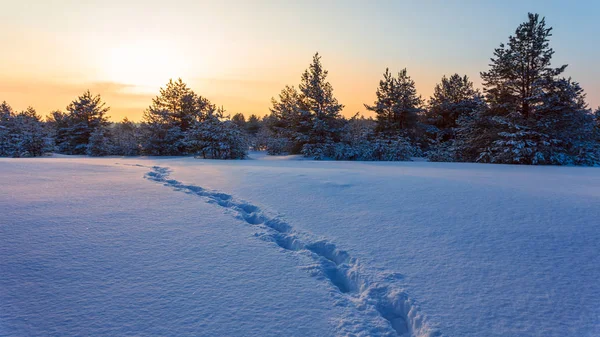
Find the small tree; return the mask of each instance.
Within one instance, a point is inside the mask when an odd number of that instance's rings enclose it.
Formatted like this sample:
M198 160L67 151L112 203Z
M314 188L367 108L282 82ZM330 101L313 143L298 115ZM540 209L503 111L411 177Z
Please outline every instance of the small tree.
M254 114L252 114L249 118L246 124L246 129L248 134L252 136L256 136L262 128L262 124L260 118Z
M441 82L435 86L433 95L430 99L427 114L428 122L443 131L451 130L457 126L457 122L460 117L471 112L479 107L481 100L478 96L478 92L473 88L473 83L465 76L454 74L448 78L443 76ZM451 133L448 137L452 138Z
M113 146L112 154L126 156L134 156L140 154L140 138L138 126L126 118L125 118L120 122L114 124L110 133Z
M240 130L245 130L246 128L246 121L245 117L242 113L238 113L234 115L233 116L231 119L232 122L237 125Z
M219 109L214 111L209 111L202 122L196 122L194 126L186 133L186 142L191 152L206 159L243 159L247 156L248 146L245 136L236 124L229 120L224 120L224 110Z
M108 134L108 130L104 127L100 127L95 130L90 137L90 139L87 148L87 154L91 156L105 156L111 154L112 150L112 145Z
M473 88L473 84L467 77L454 74L448 78L444 76L439 84L434 87L434 93L429 102L429 108L426 114L426 122L433 127L429 134L431 144L427 152L427 156L430 161L453 161L458 160L459 153L457 153L458 148L455 140L459 121L470 118L475 113L482 111L485 107L483 100L478 91Z
M376 92L377 98L373 106L365 105L367 110L375 112L377 123L376 131L387 136L394 135L408 135L413 133L418 119L418 114L422 112L423 100L417 94L415 83L408 75L406 69L401 70L395 79L387 68L384 77L380 82L379 86Z
M286 153L299 154L303 146L307 141L312 122L310 114L306 111L301 110L300 102L301 96L294 87L286 86L279 95L279 100L272 98L272 103L271 114L264 121L267 127L271 132L269 143L267 147L270 154L279 154Z
M16 145L13 139L15 116L14 112L11 106L6 103L4 100L0 105L0 157L11 157L15 155L16 151Z
M59 148L63 149L68 154L86 154L89 141L91 135L96 129L106 127L109 123L106 114L110 108L104 103L99 95L94 95L88 90L67 106L67 115L64 121L66 125L66 129L59 132L65 136L65 144L59 144Z
M186 147L185 136L186 132L197 123L204 120L208 111L214 110L214 105L210 103L207 99L197 95L180 79L176 81L170 80L164 88L160 88L160 94L154 98L151 105L144 113L142 124L142 136L144 152L151 155L180 155L189 152Z
M15 114L10 106L4 101L0 106L0 156L11 157L29 157L40 156L51 149L50 142L40 117L32 107L30 107L19 113Z

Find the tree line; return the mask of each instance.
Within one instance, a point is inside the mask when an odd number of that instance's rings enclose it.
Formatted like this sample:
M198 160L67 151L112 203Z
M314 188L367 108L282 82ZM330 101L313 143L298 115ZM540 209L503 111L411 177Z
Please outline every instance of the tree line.
M67 106L66 110L52 112L44 122L32 107L16 114L5 101L0 107L0 156L38 156L46 152L99 156L108 155L155 155L160 156L191 155L219 159L240 159L246 157L249 148L266 151L270 154L299 154L317 159L395 161L425 156L432 161L450 161L518 164L592 165L600 163L600 107L594 113L587 107L584 91L576 81L562 76L567 66L553 67L551 61L554 52L549 43L552 30L539 15L529 13L527 21L521 24L507 41L494 50L489 69L481 73L483 91L475 89L469 77L456 74L442 78L427 102L417 92L415 84L406 68L395 74L386 69L377 89L375 102L365 105L366 110L373 112L375 118L366 118L358 114L348 119L340 115L344 106L335 97L318 53L314 55L312 62L302 75L298 87L286 86L272 102L270 113L262 117L239 114L229 117L224 110L190 89L181 79L167 83L145 111L140 124L125 119L117 123L109 123L107 115L109 109L99 96L86 92Z

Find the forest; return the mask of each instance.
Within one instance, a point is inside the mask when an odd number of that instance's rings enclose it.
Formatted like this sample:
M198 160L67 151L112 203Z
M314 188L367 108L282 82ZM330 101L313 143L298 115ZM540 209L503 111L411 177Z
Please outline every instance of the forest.
M20 112L15 112L7 102L0 104L0 157L33 157L52 152L71 155L164 156L192 155L212 159L244 159L250 149L265 150L271 155L298 154L319 160L401 161L424 156L430 161L547 165L580 165L593 166L600 163L600 107L594 111L587 106L584 91L577 82L564 76L567 65L554 67L551 63L554 52L550 46L551 28L547 26L544 18L530 13L527 21L519 25L507 41L494 50L488 69L480 73L483 84L482 90L477 89L466 75L455 74L442 77L428 101L419 95L406 68L395 74L386 69L376 91L376 101L364 104L373 117L358 114L348 119L341 114L344 105L337 100L318 52L303 73L297 86L286 86L272 102L270 113L264 116L251 115L247 118L241 113L230 115L223 109L192 90L181 79L168 81L145 111L141 123L135 123L126 118L119 122L109 122L109 108L99 95L87 91L70 103L64 111L52 111L44 120L32 107Z

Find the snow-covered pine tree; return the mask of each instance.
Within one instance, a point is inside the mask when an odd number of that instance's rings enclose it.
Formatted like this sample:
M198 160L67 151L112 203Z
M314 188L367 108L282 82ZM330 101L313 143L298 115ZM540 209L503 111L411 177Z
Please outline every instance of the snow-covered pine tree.
M449 77L443 76L441 82L435 86L433 94L429 101L426 117L427 124L434 126L430 135L432 143L427 154L430 161L453 161L457 160L456 146L455 141L455 135L458 122L461 117L467 117L484 108L483 99L477 90L474 89L473 84L467 77L456 74Z
M50 119L55 128L61 128L55 131L58 137L56 139L59 150L67 154L86 154L90 136L97 128L106 127L109 123L106 114L110 108L104 103L99 95L94 95L88 90L68 105L66 114L53 113L53 117Z
M114 125L110 130L110 135L113 147L111 152L116 155L129 156L140 155L140 138L139 129L137 125L125 117L121 122L112 124Z
M15 155L16 151L16 145L13 139L14 122L15 116L14 112L11 106L4 100L0 105L0 157L11 157Z
M594 119L596 128L600 133L600 107L598 107L594 112Z
M595 126L594 115L585 102L585 93L578 83L566 78L560 78L552 81L549 87L543 94L543 102L538 108L535 128L538 132L549 135L552 145L544 155L546 164L569 165L593 165L599 162L598 141Z
M69 124L70 122L69 117L66 113L59 111L52 111L46 118L46 126L49 131L50 135L54 141L55 148L53 150L59 153L69 153L70 146L69 137Z
M270 135L267 144L267 150L269 154L275 155L287 153L295 154L299 154L307 140L308 133L311 128L312 122L310 114L306 111L301 110L300 103L300 95L295 87L286 86L279 95L279 101L272 97L272 106L270 109L271 113L264 121L266 126L270 132Z
M207 99L197 95L180 79L176 81L170 80L167 84L165 88L160 88L160 94L154 98L151 105L144 113L141 129L142 129L142 138L143 150L146 154L155 155L179 155L187 153L185 138L185 133L194 125L205 118L206 113L215 107Z
M246 130L246 121L245 117L242 113L239 113L235 114L231 117L231 121L237 125L240 130Z
M252 136L256 136L261 129L262 128L262 124L260 119L257 115L253 114L248 118L248 119L246 126L247 133Z
M551 67L551 61L554 51L549 45L552 29L546 27L545 19L530 13L527 21L518 26L514 36L510 36L507 45L502 44L495 51L489 71L481 73L488 108L468 118L460 129L463 160L500 163L547 164L591 163L588 159L582 160L575 158L585 152L579 146L573 147L568 135L572 132L567 123L557 123L557 114L576 116L585 125L585 107L578 104L582 91L558 76L565 71L566 65L556 68ZM588 141L578 143L583 146ZM571 93L565 96L566 91Z
M11 107L4 101L0 106L0 156L11 157L28 157L41 156L46 152L51 150L49 140L41 118L31 106L23 111L15 114Z
M398 77L394 78L387 68L376 92L377 98L373 106L364 104L367 110L375 112L377 123L376 131L387 136L395 136L400 135L407 136L413 132L418 119L418 115L422 110L423 100L417 93L414 81L408 76L406 67L398 73Z
M514 36L510 36L507 45L502 44L494 52L494 58L491 58L490 71L481 73L484 84L484 90L490 108L498 115L506 115L516 112L523 118L527 119L536 113L536 107L541 101L545 87L566 69L567 65L556 68L551 67L551 61L554 51L549 45L549 40L552 28L546 28L545 18L540 18L538 14L529 13L527 22L522 23L516 30Z
M440 83L435 85L434 92L429 101L428 108L426 115L429 123L435 126L441 131L445 139L449 139L453 138L452 131L456 126L459 117L478 108L481 102L477 90L474 89L473 84L466 75L462 76L455 74L449 77L443 76Z
M244 159L247 155L248 145L246 137L236 124L229 120L224 120L224 110L221 108L214 110L208 110L203 121L196 121L192 127L186 133L185 141L191 153L206 159Z
M333 87L327 80L328 71L324 69L321 63L321 58L317 52L313 57L313 60L308 69L303 73L299 87L300 91L300 110L301 116L299 128L301 134L305 134L303 129L308 129L306 140L302 148L302 154L317 159L321 159L332 156L334 143L339 142L343 133L344 120L341 116L341 111L344 106L337 101L333 94ZM310 117L310 120L304 117Z
M262 150L266 149L266 143L259 134L263 135L264 131L263 124L260 118L256 115L252 114L248 119L245 125L245 132L248 136L248 141L253 150Z
M103 126L95 129L92 133L90 137L89 142L87 146L87 154L91 156L104 156L112 154L112 146L111 141L107 127Z

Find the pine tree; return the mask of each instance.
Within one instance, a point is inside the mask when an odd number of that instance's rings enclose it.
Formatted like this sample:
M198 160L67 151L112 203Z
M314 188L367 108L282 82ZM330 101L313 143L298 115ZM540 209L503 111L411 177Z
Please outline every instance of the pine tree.
M58 147L66 148L66 154L86 154L89 141L91 134L99 128L106 127L109 123L106 114L110 108L104 103L99 95L93 95L88 89L84 94L80 96L74 101L67 106L67 144Z
M233 115L231 119L232 122L237 125L240 130L246 130L246 121L245 117L242 113L238 113L234 115Z
M47 128L50 130L51 135L54 140L55 150L60 153L70 153L70 141L69 129L70 121L69 117L66 113L59 111L53 111L47 116L46 121Z
M333 87L327 80L328 71L324 69L321 63L321 57L316 53L308 69L303 73L299 87L300 93L300 119L299 128L301 133L305 134L303 131L307 128L306 138L302 150L303 155L320 159L333 155L333 144L341 139L343 128L343 120L341 117L341 111L344 106L338 103L337 99L333 95Z
M549 45L549 40L552 28L546 28L545 18L540 19L538 14L529 13L527 22L522 23L516 30L514 36L510 36L507 45L502 44L494 52L495 57L491 59L490 71L481 73L487 101L493 111L498 115L505 115L516 113L526 120L535 115L537 106L541 103L544 90L553 80L565 70L566 65L556 68L551 67L551 61L554 51Z
M193 125L204 120L208 111L214 110L214 106L207 99L197 95L180 79L176 81L170 80L166 87L160 89L160 94L154 98L151 105L144 113L142 125L143 143L144 152L151 155L179 155L187 153L185 138L185 134Z
M457 126L457 122L460 117L478 108L481 100L478 96L478 92L474 89L473 84L466 76L462 76L455 74L448 78L443 76L441 82L435 86L433 94L429 101L427 115L428 123L432 124L442 131L451 130ZM452 139L452 134L445 135Z
M529 20L518 27L514 36L510 36L507 45L502 44L495 51L489 71L481 73L488 107L464 119L459 131L460 137L459 144L462 160L498 163L541 164L592 164L597 158L593 137L591 115L584 102L584 95L579 85L572 81L558 76L565 70L566 65L556 68L551 67L551 59L554 52L549 45L552 28L546 28L545 19L530 13Z
M97 127L91 135L87 147L87 154L91 156L104 156L112 154L112 145L110 139L109 133L106 127Z
M191 153L206 159L244 159L247 155L248 146L247 141L243 133L236 124L229 120L224 120L224 111L222 108L216 110L208 111L203 121L197 121L186 134L186 141Z
M371 106L364 104L367 110L375 112L377 123L376 131L386 136L410 135L414 133L418 118L419 113L423 111L422 107L423 101L416 91L415 83L408 75L406 69L401 70L395 79L387 68L384 77L380 82L379 86L376 92L377 97L377 101Z
M129 156L140 155L140 140L139 129L136 125L125 117L121 122L113 124L110 134L113 146L112 153L116 155Z
M443 76L441 82L435 86L433 95L429 101L428 111L426 113L426 123L434 127L428 134L431 144L427 152L427 156L430 161L454 161L458 159L457 146L458 145L455 141L459 120L463 120L470 117L484 108L484 104L483 99L477 90L473 89L473 84L467 77L454 74L448 78Z
M303 146L307 141L308 134L311 128L312 123L310 114L306 111L302 111L300 105L301 96L294 87L286 86L279 95L279 100L272 99L271 115L266 118L265 123L271 132L267 151L271 154L281 154L285 153L298 154L301 152Z
M23 111L15 114L10 106L5 102L0 105L0 156L17 157L29 157L40 156L51 149L49 140L45 131L44 125L40 117L32 107L30 107Z
M246 126L247 133L252 136L256 136L261 129L262 128L262 124L260 118L254 114L252 114L248 119Z
M0 157L13 157L16 151L16 146L13 140L14 121L15 115L13 109L4 100L0 105Z

